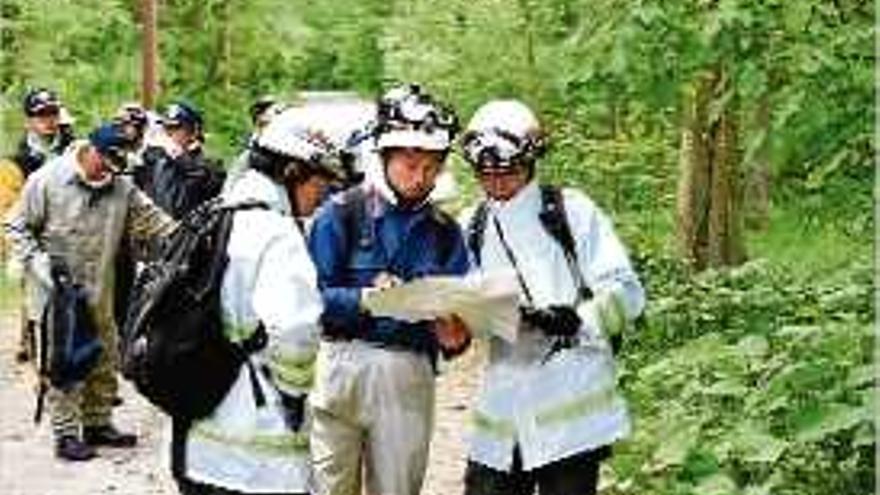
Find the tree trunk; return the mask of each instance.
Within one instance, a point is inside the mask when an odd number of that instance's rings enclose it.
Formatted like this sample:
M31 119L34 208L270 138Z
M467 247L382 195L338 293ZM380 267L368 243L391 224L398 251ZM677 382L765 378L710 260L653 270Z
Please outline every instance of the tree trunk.
M721 110L713 113L711 109L712 102L718 102L729 89L728 82L720 68L701 75L686 98L680 149L680 173L677 198L677 230L679 247L683 256L696 270L740 263L745 258L740 226L737 176L739 159L735 99L730 98Z
M141 100L142 105L147 108L154 108L158 91L158 70L157 11L157 0L143 0L141 16L142 26L142 77Z
M749 227L765 231L769 226L771 180L772 181L770 157L770 130L771 114L769 97L768 93L764 93L759 100L759 104L755 112L755 125L761 135L761 142L754 154L752 162L747 164L748 170L745 187L745 196L744 205L746 209L746 221Z

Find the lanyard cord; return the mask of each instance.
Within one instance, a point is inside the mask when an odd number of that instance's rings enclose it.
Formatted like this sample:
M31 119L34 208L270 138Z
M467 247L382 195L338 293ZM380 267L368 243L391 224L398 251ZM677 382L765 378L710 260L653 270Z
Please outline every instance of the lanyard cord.
M494 226L498 235L501 244L506 256L514 269L519 283L528 302L532 306L534 306L534 301L531 293L519 268L515 255L507 242L502 228L496 215L492 216Z

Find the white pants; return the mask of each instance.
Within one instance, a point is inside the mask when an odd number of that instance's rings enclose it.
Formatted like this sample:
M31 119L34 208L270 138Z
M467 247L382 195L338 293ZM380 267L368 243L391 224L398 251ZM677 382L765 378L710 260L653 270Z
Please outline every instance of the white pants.
M322 343L318 355L314 390L310 395L313 417L313 425L310 442L318 495L361 495L362 473L366 476L367 492L371 495L418 495L424 480L433 422L434 398L434 377L429 357L411 352L382 349L360 341Z

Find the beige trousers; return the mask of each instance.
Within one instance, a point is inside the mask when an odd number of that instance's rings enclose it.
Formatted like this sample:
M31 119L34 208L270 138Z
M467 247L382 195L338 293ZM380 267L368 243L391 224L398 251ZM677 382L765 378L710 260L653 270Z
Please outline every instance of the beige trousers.
M313 419L310 444L315 474L317 495L362 495L362 477L366 478L367 493L371 495L418 495L424 478L433 423L434 397L434 377L429 357L411 352L382 349L360 341L322 343L317 360L315 387L310 397Z

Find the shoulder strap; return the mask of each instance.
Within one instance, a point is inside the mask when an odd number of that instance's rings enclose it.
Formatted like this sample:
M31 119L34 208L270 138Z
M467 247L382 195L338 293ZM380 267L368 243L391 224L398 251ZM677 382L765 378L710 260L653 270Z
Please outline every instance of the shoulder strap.
M363 187L355 186L341 193L338 205L345 234L346 256L347 262L352 257L357 247L368 248L374 243L372 224L366 221L368 216L367 205L367 194Z
M578 259L575 240L568 221L561 188L549 185L541 185L542 210L539 215L542 224L546 231L558 242L562 249L569 267L572 276L578 291L579 300L584 300L592 298L592 291L587 284L578 264Z
M431 208L430 214L433 221L433 225L436 230L438 256L441 263L446 264L454 252L455 244L453 240L457 238L458 224L454 217L434 204L430 204L426 207Z
M466 234L467 238L466 240L468 249L471 251L473 258L477 266L481 266L481 253L488 214L488 206L486 201L482 201L477 207L469 223Z

